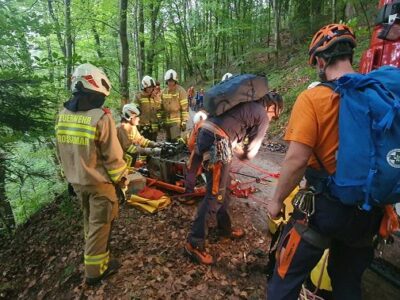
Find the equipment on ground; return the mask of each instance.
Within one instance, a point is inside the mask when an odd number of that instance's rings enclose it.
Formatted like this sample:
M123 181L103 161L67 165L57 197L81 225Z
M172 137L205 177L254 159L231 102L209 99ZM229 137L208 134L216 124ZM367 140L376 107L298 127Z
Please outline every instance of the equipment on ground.
M165 142L161 147L160 157L151 157L147 164L147 174L150 178L170 184L174 185L183 186L185 177L187 172L186 164L189 158L190 154L186 144L179 142ZM199 177L199 185L203 184L201 177Z
M262 181L271 182L272 182L271 180L267 179L264 177L256 176L243 173L235 171L231 171L230 173L239 175L251 178L254 178L256 182L257 183L261 183Z
M236 197L241 198L246 198L246 199L252 194L259 192L259 189L255 188L254 186L250 186L245 188L241 187L241 185L240 181L236 180L229 186L230 193Z
M137 194L131 195L127 202L131 205L141 210L146 212L153 213L157 212L167 207L171 203L171 199L162 192L156 189L153 189L146 186Z

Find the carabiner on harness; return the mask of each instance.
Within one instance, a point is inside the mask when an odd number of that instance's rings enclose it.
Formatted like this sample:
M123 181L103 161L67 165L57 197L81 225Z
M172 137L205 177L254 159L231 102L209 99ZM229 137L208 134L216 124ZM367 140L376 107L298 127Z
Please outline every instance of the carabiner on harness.
M303 189L299 190L299 191L296 195L293 200L293 206L309 218L310 217L315 213L315 190L311 187L312 188Z

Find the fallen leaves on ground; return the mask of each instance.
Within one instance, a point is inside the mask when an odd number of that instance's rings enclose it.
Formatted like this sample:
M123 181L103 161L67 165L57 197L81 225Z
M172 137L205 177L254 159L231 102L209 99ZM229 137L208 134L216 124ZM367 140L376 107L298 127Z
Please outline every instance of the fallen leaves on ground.
M213 235L206 248L217 257L217 264L211 267L192 263L184 254L183 248L190 225L196 210L196 206L185 206L179 203L173 203L169 208L154 215L145 214L127 205L121 206L119 219L115 222L112 230L111 253L122 262L122 266L117 273L94 288L86 286L83 282L83 232L80 211L76 199L60 198L33 218L19 229L14 239L0 245L0 259L2 276L0 280L0 299L27 299L31 298L44 299L180 299L259 299L264 297L266 284L263 268L266 263L266 255L258 256L257 251L264 253L269 249L265 231L257 230L252 223L257 212L255 208L249 210L246 200L232 198L233 221L246 229L246 237L240 241L220 240ZM65 205L66 200L71 210L67 214L58 208ZM259 224L258 228L265 228L265 224Z

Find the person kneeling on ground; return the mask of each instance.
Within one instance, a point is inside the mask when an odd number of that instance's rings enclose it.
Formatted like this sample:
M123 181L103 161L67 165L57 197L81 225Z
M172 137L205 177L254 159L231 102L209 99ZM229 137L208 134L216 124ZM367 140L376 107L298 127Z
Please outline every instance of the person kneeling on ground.
M233 228L231 224L231 218L228 211L230 198L227 188L231 179L229 175L233 151L235 149L235 154L241 161L254 158L260 147L268 127L269 122L267 114L269 106L274 105L278 108L277 115L281 113L283 105L282 98L277 94L272 98L269 93L257 101L241 103L217 117L210 117L204 122L199 130L192 159L202 161L207 183L205 196L199 205L196 216L189 234L185 248L186 253L194 260L203 264L213 264L214 259L205 249L205 243L207 227L207 220L209 215L216 216L219 236L234 238L240 238L244 236L244 230L239 228ZM249 139L244 148L235 148L236 145L242 142L245 138ZM211 159L215 157L219 157L215 162Z
M161 152L161 148L158 148L163 144L151 141L143 137L138 130L137 127L140 121L140 112L136 105L132 104L125 104L122 110L121 123L117 129L117 135L125 155L124 157L127 163L128 167L133 167L137 158L138 154L143 155L150 155L159 156Z

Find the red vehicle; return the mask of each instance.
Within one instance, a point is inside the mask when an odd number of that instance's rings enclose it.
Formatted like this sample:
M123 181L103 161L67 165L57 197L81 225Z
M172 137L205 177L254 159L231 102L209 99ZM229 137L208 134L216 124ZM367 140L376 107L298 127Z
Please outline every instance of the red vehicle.
M375 23L374 31L373 32L369 49L363 54L360 64L360 73L367 73L383 65L392 65L400 68L400 0L380 0L378 8L379 10Z
M369 49L364 52L360 62L360 67L359 71L362 73L367 73L384 65L390 65L400 67L400 0L380 0L378 7L378 14L375 21L375 25L372 36ZM398 279L398 273L397 268L393 266L390 262L380 258L375 258L371 266L371 269L381 275L387 280L396 286L400 287L400 282ZM389 243L395 240L392 238L388 238ZM396 232L397 236L400 233Z

